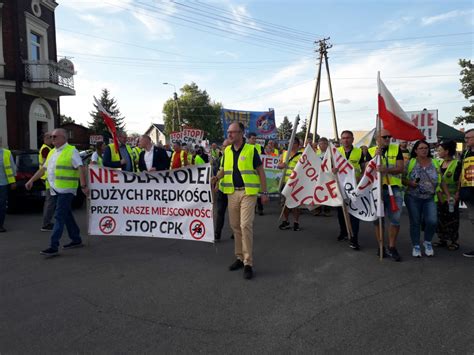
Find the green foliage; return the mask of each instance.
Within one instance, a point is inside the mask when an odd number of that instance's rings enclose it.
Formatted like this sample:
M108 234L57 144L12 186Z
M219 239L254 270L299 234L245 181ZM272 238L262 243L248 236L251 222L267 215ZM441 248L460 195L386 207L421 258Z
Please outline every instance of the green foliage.
M125 130L124 118L120 112L117 103L116 99L110 96L108 89L103 89L99 101L104 108L111 114L111 116L115 123L117 130ZM97 105L93 103L94 109L90 114L92 118L92 122L88 123L89 127L94 133L102 135L106 138L112 138L102 118L99 113Z
M293 129L292 123L289 120L287 116L285 116L282 122L278 128L278 135L280 139L290 139Z
M74 119L72 119L72 117L64 115L61 114L59 118L59 125L61 126L65 124L74 123L76 123Z
M200 90L196 83L192 82L183 86L180 90L181 94L178 98L178 105L182 124L192 128L200 129L205 131L205 138L212 142L219 142L223 140L223 132L220 117L220 113L222 105L211 100L206 90ZM174 122L174 131L179 131L177 107L175 99L171 98L164 103L163 109L165 129L166 135L173 131L173 120Z
M469 102L471 106L465 106L461 109L467 114L464 116L459 116L454 120L454 124L457 125L464 123L467 124L474 123L474 64L471 63L471 60L459 59L459 65L463 68L460 73L461 77L460 81L461 83L461 87L460 91Z

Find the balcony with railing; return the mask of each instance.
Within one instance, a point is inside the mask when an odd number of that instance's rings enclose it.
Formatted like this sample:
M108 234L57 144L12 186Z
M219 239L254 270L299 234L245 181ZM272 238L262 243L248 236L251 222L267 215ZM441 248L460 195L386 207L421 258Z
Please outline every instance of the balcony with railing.
M74 84L74 77L75 73L73 68L64 65L60 62L48 61L24 61L25 71L25 80L24 87L28 88L44 95L56 97L60 96L75 95Z

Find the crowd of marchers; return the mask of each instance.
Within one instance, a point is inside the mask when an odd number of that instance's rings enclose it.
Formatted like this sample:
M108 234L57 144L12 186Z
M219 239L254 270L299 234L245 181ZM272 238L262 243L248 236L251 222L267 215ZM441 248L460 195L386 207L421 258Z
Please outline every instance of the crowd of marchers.
M460 154L456 152L456 143L452 141L440 142L435 149L424 140L415 141L409 150L407 142L395 144L389 131L383 130L377 137L375 147L354 147L354 135L350 130L343 131L336 145L341 154L352 164L356 173L356 179L360 179L368 162L378 154L381 158L381 164L377 167L382 177L382 197L388 233L388 248L379 249L379 257L389 257L396 261L402 260L397 248L401 213L404 203L408 211L413 257L434 256L434 247L459 250L460 203L466 204L469 221L474 225L474 128L465 132L466 149ZM256 134L252 133L245 137L245 128L242 123L235 122L229 126L226 139L220 147L214 143L206 150L200 146L190 147L177 142L171 146L155 146L148 135L141 136L136 147L128 146L126 132L117 132L118 144L98 143L89 163L130 172L155 171L180 168L185 166L211 163L213 172L212 187L216 193L215 242L220 240L227 209L235 246L235 261L229 266L230 270L244 269L244 276L247 280L253 277L253 225L255 213L264 214L263 206L268 200L265 175L262 165L261 155L279 156L278 168L284 170L283 181L287 182L305 147L310 144L318 156L323 157L329 146L329 139L322 137L309 137L305 143L295 138L291 147L279 147L270 139L263 147L257 143ZM51 231L50 246L40 253L48 256L57 255L64 226L72 242L63 245L63 249L82 247L82 239L71 209L71 202L79 187L88 194L86 171L78 151L67 142L67 132L61 129L43 134L44 143L39 151L40 168L25 186L29 190L37 179L44 182L46 190L41 231ZM0 232L6 232L4 225L8 195L8 190L15 188L16 167L11 152L5 148L0 148ZM348 240L352 249L359 250L359 219L350 216L352 235L349 240L342 207L336 207L339 229L338 241ZM280 228L300 231L300 210L284 208ZM374 224L374 233L379 244L384 237L377 220ZM323 206L313 211L314 215L331 215L331 208ZM397 209L390 209L391 196L397 205ZM474 250L462 254L467 257L474 257ZM293 215L293 228L288 219ZM436 233L439 239L432 243Z

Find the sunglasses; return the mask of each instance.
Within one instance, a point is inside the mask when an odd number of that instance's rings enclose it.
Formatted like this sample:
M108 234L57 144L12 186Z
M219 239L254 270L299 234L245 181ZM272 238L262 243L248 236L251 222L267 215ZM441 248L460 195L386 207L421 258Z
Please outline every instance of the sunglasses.
M384 139L389 139L393 137L390 135L386 135L381 137Z

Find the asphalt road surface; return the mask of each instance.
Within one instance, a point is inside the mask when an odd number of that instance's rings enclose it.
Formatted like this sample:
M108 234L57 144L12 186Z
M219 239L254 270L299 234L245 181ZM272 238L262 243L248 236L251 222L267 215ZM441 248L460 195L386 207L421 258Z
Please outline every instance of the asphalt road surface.
M40 232L40 211L8 216L5 225L9 231L0 235L0 350L0 354L221 353L441 353L474 354L474 259L463 257L461 252L474 249L474 228L463 215L459 251L436 250L433 258L412 259L408 231L408 219L404 212L399 247L403 262L378 261L372 225L361 222L360 251L352 251L346 242L337 242L337 217L315 217L305 213L301 218L301 232L277 230L279 207L274 203L266 207L265 216L256 216L254 245L255 275L253 280L243 280L242 271L229 272L228 267L234 260L230 229L225 227L222 241L215 245L200 242L131 237L83 237L87 247L62 252L58 257L46 259L38 253L48 246L49 234ZM85 209L74 212L83 232L87 231ZM65 232L62 243L70 241Z

